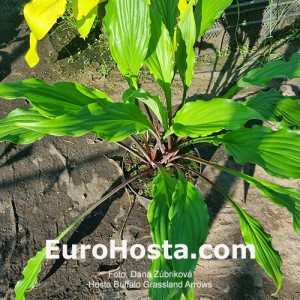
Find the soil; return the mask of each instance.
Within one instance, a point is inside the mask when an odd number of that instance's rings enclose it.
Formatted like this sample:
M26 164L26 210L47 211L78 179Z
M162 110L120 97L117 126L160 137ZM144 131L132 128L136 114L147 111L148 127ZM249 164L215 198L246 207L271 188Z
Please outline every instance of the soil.
M123 180L120 164L124 151L116 145L97 140L92 134L75 139L68 137L46 137L30 146L0 143L0 299L14 299L13 287L22 276L21 272L28 259L45 246L45 241L56 237L80 213ZM206 176L223 187L249 213L261 221L266 231L273 236L272 244L282 255L284 279L282 289L275 298L271 298L276 286L253 259L199 260L195 273L195 282L203 282L203 287L195 290L195 299L254 300L274 299L291 300L300 299L300 285L299 236L293 231L292 220L287 211L274 205L250 186L226 174L207 167L203 171ZM99 72L95 72L95 65L81 66L69 63L67 58L58 59L58 51L52 37L47 36L39 45L40 63L36 68L30 70L23 59L28 46L29 33L19 12L25 1L3 1L7 9L0 11L0 42L0 81L12 82L32 77L39 77L51 83L61 80L75 80L88 86L98 88L108 93L113 99L118 100L127 84L114 68L105 79ZM47 260L43 266L38 286L27 295L27 299L149 299L147 290L143 285L145 278L134 279L142 287L114 286L114 282L125 282L135 271L146 272L151 264L147 259L136 260L131 258L122 261L115 259L97 260L88 256L85 260ZM98 208L82 222L76 230L63 239L63 243L74 244L104 244L108 246L110 240L127 240L129 245L138 243L146 246L151 243L145 208L136 201L128 218L128 212L134 199L128 191L124 189ZM204 182L198 181L197 185L205 197L210 213L210 230L207 242L214 245L223 243L229 245L243 243L236 214L230 205ZM189 94L191 99L209 99L226 86L233 73L231 68L224 72L231 60L226 61L208 73L197 72ZM224 154L224 149L205 145L198 150L203 157L266 180L275 181L285 185L300 188L300 180L273 180L261 168L248 165L240 167ZM28 106L24 100L9 101L1 99L0 118L4 117L14 108ZM299 96L299 79L286 82L275 82L287 94ZM143 89L158 95L159 88L146 76L143 81ZM183 91L179 81L175 77L174 103L178 105ZM300 50L300 41L294 41L293 49ZM120 267L121 273L107 273ZM104 283L111 283L113 287L107 287ZM250 89L245 92L250 93L256 91Z

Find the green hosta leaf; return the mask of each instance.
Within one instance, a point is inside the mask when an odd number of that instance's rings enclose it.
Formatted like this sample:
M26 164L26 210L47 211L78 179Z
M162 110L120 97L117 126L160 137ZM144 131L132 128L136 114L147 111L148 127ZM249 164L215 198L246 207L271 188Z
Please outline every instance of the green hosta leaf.
M90 88L78 83L64 82L60 82L52 84L48 84L41 80L33 78L14 83L0 83L0 96L7 99L26 98L37 111L46 116L51 117L55 117L70 113L75 113L88 104L97 102L99 105L104 107L110 104L111 102L110 98L104 93L98 90Z
M153 243L162 245L164 241L168 241L174 248L167 253L174 257L171 259L167 259L163 256L153 261L150 271L154 275L154 271L163 270L190 273L191 277L181 278L169 278L169 282L183 282L183 288L181 292L179 289L153 288L150 289L150 294L153 299L170 299L172 292L179 300L182 291L188 299L192 299L193 292L191 288L185 287L186 282L193 282L193 274L199 255L199 248L204 242L208 233L208 214L206 206L200 193L196 190L194 186L185 179L180 171L178 180L172 177L163 169L159 167L158 174L153 182L153 200L150 205L148 212L148 217ZM174 245L183 244L187 246L189 258L185 259L179 259L173 255L176 251ZM163 283L167 280L164 278L156 278L152 277L151 281ZM179 255L177 251L176 255Z
M295 126L299 128L300 126L300 107L298 99L295 99L287 98L280 101L275 108L274 114L279 117L283 117L281 123L285 126Z
M277 288L277 292L280 290L283 277L282 273L280 269L282 262L279 253L272 247L271 240L271 236L265 232L262 226L256 219L251 216L246 212L231 199L229 199L231 203L237 211L239 218L241 230L244 239L247 245L252 244L255 248L255 259L262 267L272 278L276 284Z
M269 128L261 126L255 126L251 128L244 128L233 131L217 138L220 141L224 143L226 152L234 157L235 161L241 164L248 162L256 163L266 170L271 175L283 178L300 178L300 135L292 131L284 129L277 131L273 131Z
M197 31L196 29L197 37L197 38L202 37L207 30L210 29L214 21L220 17L223 12L232 2L232 0L198 0L195 9L195 16Z
M147 215L149 224L151 231L152 240L154 244L162 245L164 241L168 241L168 232L169 220L168 215L169 209L172 203L172 195L175 189L177 183L175 179L168 174L163 168L159 168L158 173L153 182L153 199L149 207ZM152 275L150 279L152 283L174 282L174 278L155 277L156 271L165 271L170 272L172 269L172 265L170 261L165 259L161 249L161 256L158 258L153 260L149 271ZM152 299L168 299L173 292L171 288L160 288L150 287L149 292Z
M281 94L281 92L272 89L266 92L261 91L254 97L249 99L244 103L248 106L259 112L266 120L275 121L280 121L288 126L300 126L300 106L298 103L298 99L291 97L286 97Z
M293 78L300 77L300 53L296 53L292 55L290 60L286 62L281 60L271 61L267 63L263 67L252 70L239 80L236 87L243 88L252 85L254 85L262 87L268 84L272 79L277 78L287 78L291 79Z
M151 0L151 5L155 10L162 18L162 20L169 32L171 38L173 38L174 33L174 29L177 22L176 18L179 16L179 12L178 5L179 0Z
M164 106L161 101L159 96L153 96L150 94L140 89L136 90L133 89L135 88L130 88L125 92L123 97L123 101L127 102L134 103L135 99L136 99L146 104L153 112L164 127L167 128L168 124L168 117L166 108Z
M232 100L217 98L209 101L198 100L194 102L186 103L177 113L173 120L173 125L171 129L175 134L181 137L186 136L194 137L205 136L224 129L231 130L240 128L244 123L251 119L262 119L259 113L250 108L243 105Z
M185 91L188 89L192 82L193 77L194 73L195 57L194 46L196 39L196 26L193 11L193 1L190 1L188 5L185 9L182 16L177 28L176 35L177 49L175 55L176 65L179 71L181 78L183 82Z
M272 89L266 92L261 91L254 97L247 99L247 100L244 104L250 107L258 112L267 120L275 121L276 119L275 120L274 110L278 102L285 98L280 92L275 90L276 89Z
M5 119L0 119L0 141L9 141L18 144L29 144L37 140L38 140L44 136L44 134L33 130L23 128L14 124L17 122L23 122L42 121L46 119L46 118L37 112L32 109L26 110L18 108L10 113Z
M78 113L60 116L60 117L39 122L25 123L17 123L18 126L38 131L45 134L61 136L80 136L90 132L97 133L102 138L109 141L119 141L124 139L134 133L143 133L147 130L152 128L145 115L143 115L138 107L131 104L117 103L113 103L105 107L103 107L97 103L92 103L81 109Z
M296 189L288 187L283 187L277 184L272 183L261 180L255 179L253 180L246 180L250 183L257 187L262 194L266 197L270 199L275 204L286 208L292 214L293 218L294 228L297 233L300 233L300 191Z
M26 300L26 293L32 290L36 285L41 268L42 263L46 260L46 248L41 249L35 256L28 261L25 267L22 272L24 278L18 281L15 287L16 300ZM98 201L87 209L87 210L75 219L60 235L55 238L55 240L59 241L71 230L82 220L92 212L95 208L102 203ZM102 200L105 201L105 197L103 197Z
M110 0L106 7L106 15L103 21L105 29L109 36L111 53L118 66L119 70L123 74L130 85L137 86L137 79L138 73L145 59L147 53L150 36L150 24L149 7L146 0Z
M232 175L237 176L241 178L256 187L263 195L269 199L274 203L279 206L284 207L292 214L293 218L294 228L297 233L300 233L300 191L294 188L288 187L284 187L278 184L272 183L244 174L232 169L217 165L212 163L213 166Z
M149 47L145 63L153 76L162 88L165 94L168 105L171 106L171 84L173 79L174 71L173 51L173 47L171 39L168 31L166 27L154 10L150 8L151 26L151 38L149 43Z
M35 256L28 261L26 266L22 272L24 279L18 281L15 287L16 299L17 300L26 300L26 294L24 293L31 291L35 286L37 284L38 276L41 271L42 263L45 261L46 257L46 248L43 248L41 251L37 252Z
M169 212L169 243L173 245L183 244L188 247L189 255L189 259L179 259L174 256L174 250L173 252L172 265L174 270L185 273L189 272L193 273L199 257L199 248L206 240L208 233L208 222L209 220L207 208L202 196L198 190L189 182L185 179L181 171L179 171L179 179L172 197L173 199ZM178 281L184 281L184 287L187 281L193 281L193 278L182 278ZM184 294L191 293L190 289L184 288Z

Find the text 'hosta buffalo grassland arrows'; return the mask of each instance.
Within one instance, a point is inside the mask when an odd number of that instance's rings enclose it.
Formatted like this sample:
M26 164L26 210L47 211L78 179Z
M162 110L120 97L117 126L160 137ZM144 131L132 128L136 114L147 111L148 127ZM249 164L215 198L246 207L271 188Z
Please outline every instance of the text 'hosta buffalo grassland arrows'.
M128 89L124 91L122 99L113 100L103 92L84 86L79 83L62 82L50 84L38 79L28 79L20 82L0 84L0 97L7 99L26 98L31 106L28 110L17 108L0 121L0 140L20 144L32 143L46 135L67 136L77 137L90 132L105 140L116 143L125 148L147 165L145 170L124 182L113 191L101 199L80 216L56 239L60 240L96 207L129 183L153 171L156 175L152 183L153 199L148 210L148 219L153 242L161 246L167 240L171 244L184 244L194 254L205 241L208 233L209 216L205 202L200 192L185 177L181 169L187 172L187 167L177 161L184 159L203 163L241 178L258 189L264 196L274 203L287 209L292 215L295 230L300 234L300 191L290 187L285 187L243 174L197 157L185 154L185 150L188 145L206 142L224 145L225 151L240 164L251 162L260 166L270 175L281 178L300 178L300 137L296 130L300 124L300 107L297 98L283 96L279 91L272 89L261 92L241 103L231 100L236 92L251 85L263 88L274 78L282 77L289 78L300 77L300 53L294 54L289 61L271 61L245 75L227 94L209 101L199 100L186 103L186 94L193 79L195 59L194 44L230 4L232 0L179 0L109 0L106 6L106 14L103 20L104 29L108 36L112 56L128 84ZM282 284L281 259L279 253L272 247L270 235L265 232L259 221L252 217L218 186L195 170L188 168L188 171L205 179L230 202L238 214L242 234L246 244L254 244L256 252L256 260L275 282L278 292ZM31 30L30 49L25 58L31 67L38 63L36 41L42 39L65 10L66 0L34 0L25 6L24 15ZM26 293L35 286L42 264L46 257L44 248L30 260L22 273L24 277L15 285L16 299L25 299ZM88 1L73 0L73 11L80 35L86 37L96 17L99 0ZM168 259L162 255L152 261L150 273L161 271L194 272L199 255L186 259ZM161 288L154 284L149 287L149 296L154 300L175 299L195 299L192 286L183 284L183 288ZM145 64L161 88L164 96L152 95L141 89L138 80L139 70ZM178 71L184 87L182 104L176 112L172 109L172 81ZM128 137L136 144L138 151L127 147L122 141ZM193 276L188 278L169 279L179 283L193 282ZM244 127L249 120L261 120L262 125ZM163 283L167 279L151 277L152 283ZM275 130L265 126L265 124L276 123Z

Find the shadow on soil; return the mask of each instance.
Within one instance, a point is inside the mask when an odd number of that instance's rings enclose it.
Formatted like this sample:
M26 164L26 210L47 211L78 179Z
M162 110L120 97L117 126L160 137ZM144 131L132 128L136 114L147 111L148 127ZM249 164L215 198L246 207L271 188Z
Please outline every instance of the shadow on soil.
M11 68L14 61L19 57L23 55L29 46L28 35L19 37L20 31L20 27L24 20L24 18L21 12L23 8L24 4L28 2L27 0L16 0L8 1L4 0L4 3L1 3L0 22L0 81L1 81L7 76L11 73ZM10 46L12 47L10 52L1 50ZM17 46L11 46L16 43Z

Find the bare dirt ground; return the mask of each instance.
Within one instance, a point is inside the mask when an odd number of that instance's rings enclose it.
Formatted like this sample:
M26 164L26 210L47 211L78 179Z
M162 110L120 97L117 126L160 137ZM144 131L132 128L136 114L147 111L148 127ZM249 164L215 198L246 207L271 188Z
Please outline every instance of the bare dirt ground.
M0 143L0 299L14 299L13 288L21 276L21 272L28 259L45 246L45 240L56 237L78 214L123 180L120 165L123 152L118 146L97 140L91 134L75 139L68 137L61 138L47 137L31 145L18 146L8 143ZM261 221L266 231L273 235L273 245L281 254L283 262L282 269L285 277L282 288L276 298L271 297L276 287L255 261L235 259L199 261L195 273L195 281L202 283L204 287L195 289L196 299L253 300L275 299L290 300L300 299L300 278L299 237L293 232L291 216L283 209L279 208L263 197L253 188L246 185L241 181L207 167L204 172L209 178L223 187L242 206L252 215ZM100 283L123 282L129 278L132 271L146 272L150 264L150 260L136 260L129 258L124 261L104 259L99 261L88 256L85 260L76 261L59 259L54 261L47 261L44 265L39 285L27 295L28 299L148 299L147 289L143 285L145 279L130 279L141 284L141 288L129 287L96 287ZM48 82L55 82L61 80L76 81L106 91L113 99L118 100L126 84L115 69L105 79L99 72L95 72L96 65L92 64L79 69L65 59L59 60L56 45L52 38L47 37L38 47L42 62L34 69L28 69L23 57L28 45L28 32L22 21L22 17L14 11L10 14L2 15L0 39L0 80L11 82L32 77L42 78ZM144 245L151 243L145 208L136 201L121 236L124 221L134 198L127 190L123 190L113 198L97 209L83 221L81 225L62 242L72 244L108 244L111 239L117 240L126 239L129 245L140 243ZM204 182L199 181L198 186L205 196L210 213L210 232L207 242L214 245L222 243L229 245L243 243L239 228L238 220L233 208ZM228 79L221 65L211 73L197 73L189 94L193 98L207 99L213 95L212 87L219 89ZM229 166L267 180L273 180L261 169L246 165L242 168L225 155L222 148L216 149L208 146L200 149L201 155L223 165ZM27 105L25 101L9 101L1 99L0 110L0 117L6 116L13 108ZM282 83L282 89L285 93L299 95L300 80L295 80ZM120 271L125 273L127 278L115 278L104 273L115 268L121 263ZM146 76L142 87L153 93L158 93L158 87ZM178 103L182 92L181 86L177 80L174 98ZM285 185L300 188L300 180L288 181L278 181ZM295 52L300 48L297 42L294 46ZM209 93L206 86L210 86Z

